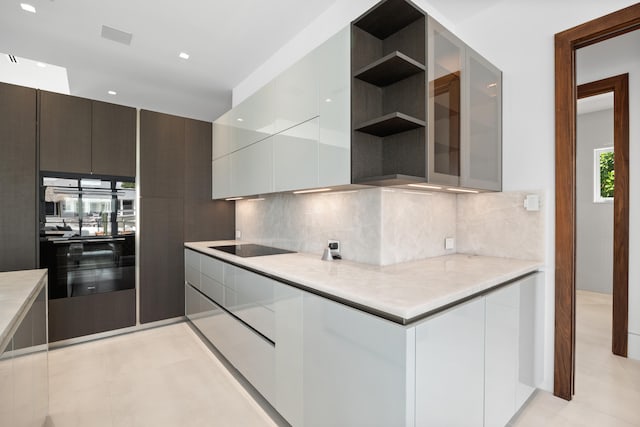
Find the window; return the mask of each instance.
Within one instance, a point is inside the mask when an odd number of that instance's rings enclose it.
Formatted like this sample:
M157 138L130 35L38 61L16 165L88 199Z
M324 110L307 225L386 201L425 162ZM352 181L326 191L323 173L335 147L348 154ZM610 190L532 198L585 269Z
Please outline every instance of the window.
M613 201L614 193L614 180L615 176L614 165L614 152L613 147L608 147L604 148L599 148L594 150L594 203L604 203Z

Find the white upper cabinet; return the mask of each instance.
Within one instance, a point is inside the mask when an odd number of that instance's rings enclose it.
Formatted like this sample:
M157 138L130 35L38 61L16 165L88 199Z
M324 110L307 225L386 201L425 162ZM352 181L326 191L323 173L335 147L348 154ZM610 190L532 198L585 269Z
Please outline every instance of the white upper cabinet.
M213 141L213 199L237 197L338 185L350 184L350 38L348 26L290 67L260 90L214 122Z
M351 119L350 86L350 55L351 41L348 27L339 32L316 50L315 60L317 68L324 71L319 75L319 144L318 161L319 167L318 186L323 187L349 184L351 179L351 146L350 123Z
M275 80L275 120L273 130L274 134L284 131L310 119L318 117L318 74L321 70L317 68L315 58L317 52L313 51L278 76Z
M231 196L245 196L257 194L263 194L273 192L273 137L271 137L232 153L230 156L231 160Z
M274 168L274 191L288 191L303 188L309 188L317 186L318 180L318 118L314 118L291 128L274 136L274 154L273 158Z

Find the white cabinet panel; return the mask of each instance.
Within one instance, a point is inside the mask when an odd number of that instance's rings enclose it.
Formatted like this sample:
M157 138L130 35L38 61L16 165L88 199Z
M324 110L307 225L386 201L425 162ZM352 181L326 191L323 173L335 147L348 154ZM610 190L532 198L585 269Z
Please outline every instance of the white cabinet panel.
M269 193L273 191L273 139L271 137L244 148L231 154L231 193L235 196L243 196Z
M315 50L307 55L286 70L275 79L275 109L276 115L273 133L278 133L318 116L318 70L314 61Z
M224 268L225 264L224 262L209 256L205 255L201 255L201 269L202 273L222 284L224 284Z
M200 254L194 251L186 249L185 252L185 280L193 285L199 289L201 284L200 275Z
M204 294L215 302L224 307L225 295L225 289L223 285L215 280L212 279L206 275L202 274L201 277L201 285L200 289Z
M319 106L319 187L351 184L351 166L350 161L351 143L350 124L351 120L350 79L350 50L351 46L350 27L342 30L316 49L315 59L317 68L323 71L318 75L319 83L319 94L318 98Z
M230 120L231 112L229 111L215 121L212 126L212 159L214 160L228 154L232 151L232 144L231 140L232 136L232 128L230 124Z
M544 285L542 285L543 273L538 273L522 280L520 285L519 306L519 326L518 363L516 397L516 410L520 408L543 381L543 316Z
M304 371L304 426L406 426L406 373L407 365L406 342L408 332L404 327L320 297L305 293L303 303L304 353L303 367Z
M283 191L317 187L318 183L318 141L319 119L315 118L293 127L273 137L274 143L274 191Z
M232 196L231 179L231 156L229 155L217 159L212 162L212 199L218 199Z
M275 86L274 81L263 87L229 112L229 121L231 128L231 144L229 148L233 151L241 149L247 146L270 136L275 132L273 126L275 118L274 106Z
M204 297L188 285L186 285L186 302L187 316L193 323L238 370L268 401L274 402L275 349L273 345L252 331L215 304Z
M302 310L303 302L303 292L287 285L279 284L276 288L276 299L274 303L276 355L275 368L275 407L282 416L293 426L303 425L303 318Z
M519 282L486 295L485 369L485 427L501 427L505 425L516 411L516 396L518 349L518 331L520 288Z
M478 298L430 318L416 326L416 426L458 426L463 427L483 425L484 401L484 298Z

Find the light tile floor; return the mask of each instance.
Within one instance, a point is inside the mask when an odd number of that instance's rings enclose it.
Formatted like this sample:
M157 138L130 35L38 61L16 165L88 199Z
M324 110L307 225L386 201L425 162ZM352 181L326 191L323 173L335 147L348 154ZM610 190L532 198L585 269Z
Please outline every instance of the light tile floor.
M50 406L48 427L96 427L109 426L127 427L266 426L277 425L190 328L185 322L172 325L53 350L49 352Z
M47 427L116 427L276 426L273 420L206 346L187 324L182 323L53 350L49 353L50 373L50 414ZM578 295L577 366L575 398L570 402L553 397L550 393L539 392L512 424L519 427L560 426L640 426L640 362L617 357L610 354L611 298L600 294L580 291Z
M577 291L576 325L576 392L572 401L568 402L554 397L550 393L539 392L512 424L518 427L559 426L603 427L610 426L622 427L631 426L640 426L640 362L616 356L611 353L611 331L612 301L610 295L581 291Z

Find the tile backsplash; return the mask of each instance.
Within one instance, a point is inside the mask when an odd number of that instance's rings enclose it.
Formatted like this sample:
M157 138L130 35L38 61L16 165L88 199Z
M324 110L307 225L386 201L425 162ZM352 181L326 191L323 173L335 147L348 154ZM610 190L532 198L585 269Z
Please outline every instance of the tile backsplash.
M377 265L387 265L457 252L527 259L543 259L543 231L542 212L527 212L522 205L526 193L487 193L475 195L460 195L434 192L430 193L387 188L373 188L364 190L317 194L273 194L259 200L244 200L236 202L236 228L242 232L242 240L271 245L292 250L321 254L329 239L340 240L343 259ZM447 237L455 238L457 247L453 250L445 250L445 241Z

